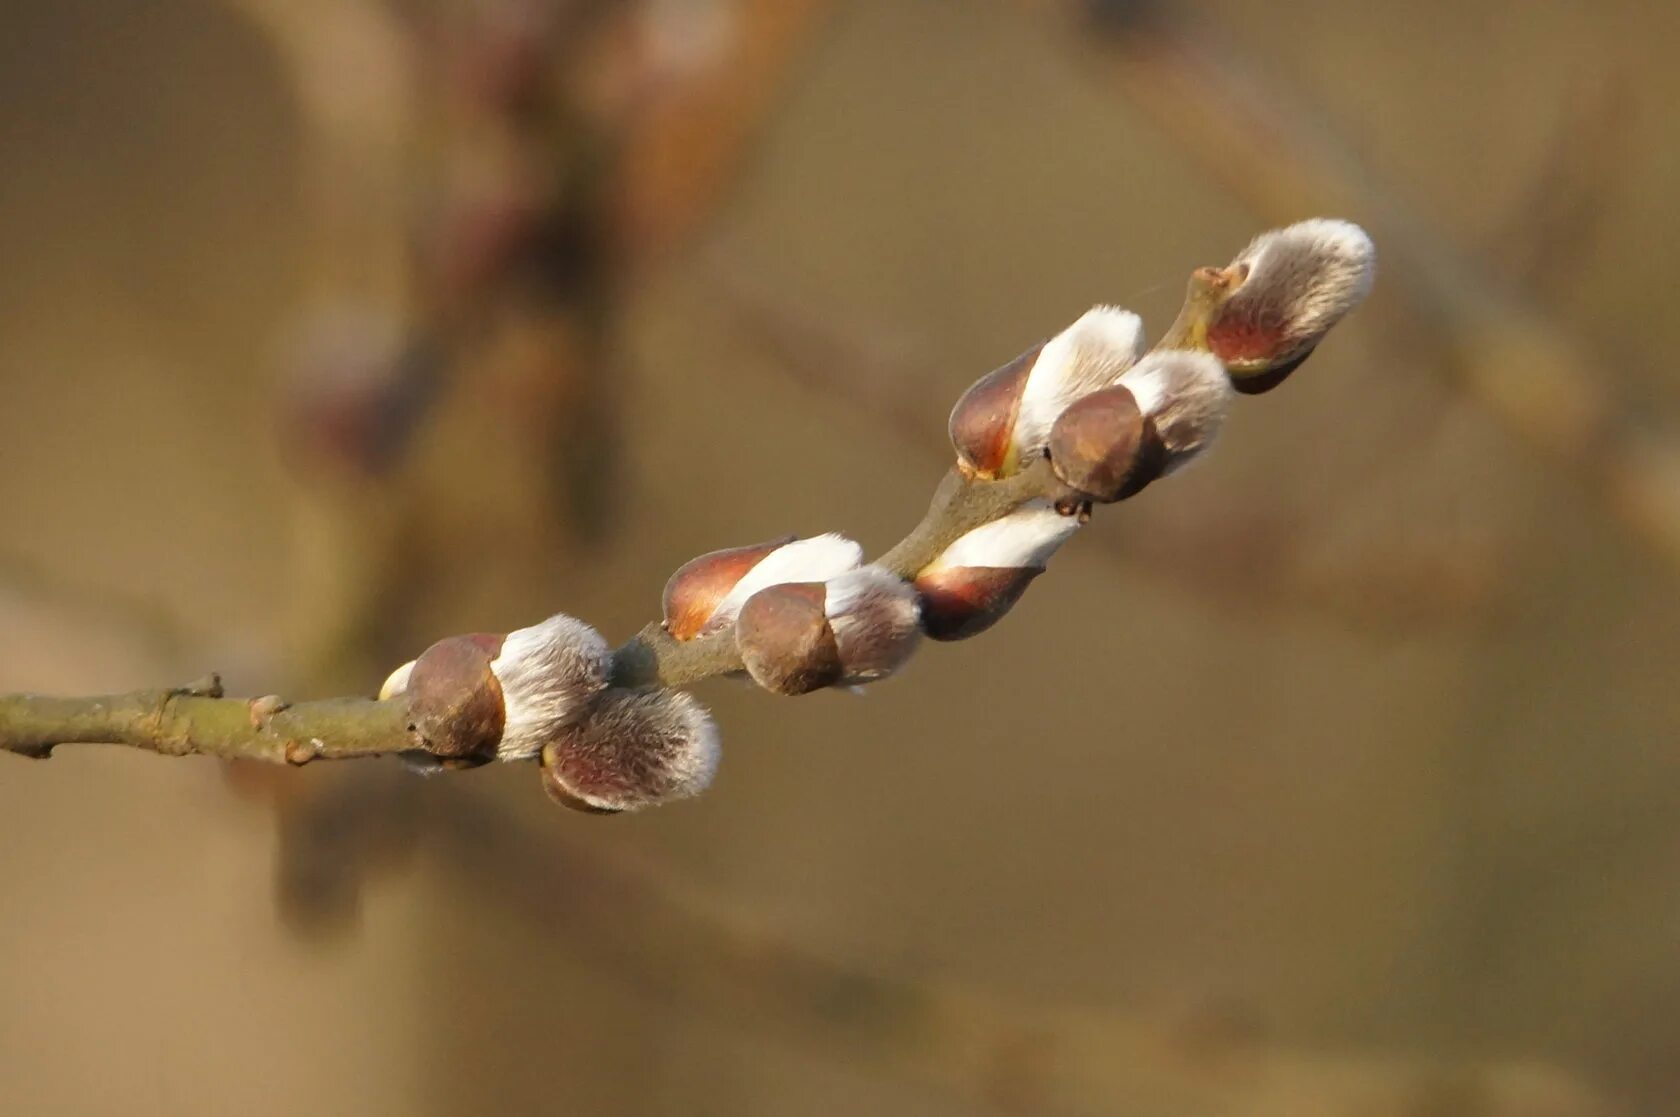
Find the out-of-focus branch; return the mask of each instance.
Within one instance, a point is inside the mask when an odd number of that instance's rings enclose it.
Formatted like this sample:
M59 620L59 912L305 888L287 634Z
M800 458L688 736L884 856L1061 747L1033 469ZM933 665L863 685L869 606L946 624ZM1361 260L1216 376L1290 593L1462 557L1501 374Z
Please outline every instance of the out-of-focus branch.
M509 435L491 472L535 491L504 514L543 552L556 530L588 543L610 523L622 388L614 334L631 287L702 224L750 153L825 4L751 1L675 6L620 0L566 0L458 5L321 4L318 0L226 0L271 39L294 90L303 130L302 168L321 234L320 294L397 322L407 336L388 346L384 364L345 369L340 352L289 384L288 399L313 414L288 414L287 439L308 468L296 505L304 578L296 686L329 688L364 676L421 635L414 608L436 570L453 568L452 541L487 530L462 531L445 515L415 445L426 428L446 427L474 406L494 410L493 426ZM303 784L260 764L228 767L241 789L276 801L284 858L281 911L302 928L341 924L358 854L335 838L389 774L360 769ZM429 178L435 197L416 221L410 205L416 177ZM467 407L451 390L470 376L480 387ZM723 34L686 35L694 12ZM364 258L382 262L372 275L348 271ZM510 595L552 592L548 580Z
M640 992L674 1008L881 1073L920 1082L981 1105L1042 1114L1167 1113L1196 1117L1262 1117L1305 1112L1332 1117L1604 1117L1611 1107L1569 1076L1549 1068L1509 1063L1446 1062L1293 1049L1197 1016L1153 1018L1116 1013L1057 1011L1013 1003L956 984L875 974L810 953L698 893L632 868L602 850L570 846L558 832L533 833L467 793L437 802L427 834L463 885L522 915L562 950L579 952Z
M1587 252L1611 205L1611 195L1628 176L1621 170L1637 155L1632 151L1633 99L1625 82L1615 75L1597 83L1572 86L1560 100L1550 141L1511 213L1482 254L1501 263L1501 276L1531 288L1538 298L1556 299L1580 273L1578 269L1556 266L1558 261L1577 259Z
M406 292L401 209L392 202L404 196L405 149L413 130L419 76L411 41L390 6L378 0L223 0L231 12L247 21L270 44L297 104L300 120L302 183L318 222L310 231L315 241L317 295L349 289L394 299Z
M717 7L726 13L717 32L729 45L717 58L697 66L693 74L666 84L641 107L623 140L619 158L618 224L627 253L641 266L660 260L688 239L721 204L747 164L759 136L792 71L834 5L832 0L740 0Z
M29 598L49 603L85 616L96 616L105 624L115 625L145 644L150 652L168 657L178 656L196 641L176 616L158 603L113 588L99 586L65 577L60 570L15 553L0 551L0 582L6 590L16 591Z
M1680 444L1671 431L1655 429L1613 391L1614 379L1601 374L1603 355L1524 301L1496 276L1475 266L1371 179L1354 153L1297 106L1289 106L1238 58L1216 46L1208 33L1167 5L1105 0L1020 0L1031 12L1053 11L1081 32L1068 48L1086 53L1103 76L1213 178L1269 220L1287 220L1313 211L1354 214L1384 246L1384 296L1372 308L1391 316L1414 356L1423 355L1509 429L1565 467L1566 474L1586 484L1614 520L1667 561L1680 567Z

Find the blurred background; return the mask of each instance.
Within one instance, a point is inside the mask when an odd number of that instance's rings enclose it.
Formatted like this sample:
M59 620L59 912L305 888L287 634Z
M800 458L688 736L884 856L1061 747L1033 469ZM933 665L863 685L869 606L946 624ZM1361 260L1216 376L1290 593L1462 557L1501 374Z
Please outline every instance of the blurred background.
M622 639L654 616L666 574L697 553L792 532L845 531L878 554L914 523L950 456L943 422L962 388L1101 300L1167 325L1192 266L1224 263L1261 228L1324 213L1366 224L1382 254L1376 294L1282 391L1242 403L1208 463L1100 516L994 632L927 649L891 684L790 702L719 682L702 688L727 741L719 783L697 802L606 821L551 807L525 767L419 780L387 762L270 772L91 748L0 768L0 1112L21 1114L982 1113L1453 1117L1680 1113L1680 689L1680 465L1669 244L1680 232L1675 7L1652 3L845 0L6 0L0 29L0 689L100 693L224 672L231 694L362 694L441 634L514 628L563 609Z

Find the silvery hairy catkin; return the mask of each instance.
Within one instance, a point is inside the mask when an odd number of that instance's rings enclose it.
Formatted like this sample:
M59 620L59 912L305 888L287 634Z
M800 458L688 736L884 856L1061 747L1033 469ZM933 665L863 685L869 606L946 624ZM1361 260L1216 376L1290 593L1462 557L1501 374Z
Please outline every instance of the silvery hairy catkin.
M1272 389L1304 361L1329 330L1369 294L1375 275L1375 250L1368 233L1349 221L1318 218L1260 234L1236 258L1225 272L1239 279L1238 287L1224 300L1207 328L1207 346L1226 366L1237 390L1252 395Z
M711 784L721 752L717 726L704 706L685 692L663 689L626 689L614 687L599 693L585 716L542 746L541 763L544 787L555 800L577 809L599 813L630 811L695 795Z

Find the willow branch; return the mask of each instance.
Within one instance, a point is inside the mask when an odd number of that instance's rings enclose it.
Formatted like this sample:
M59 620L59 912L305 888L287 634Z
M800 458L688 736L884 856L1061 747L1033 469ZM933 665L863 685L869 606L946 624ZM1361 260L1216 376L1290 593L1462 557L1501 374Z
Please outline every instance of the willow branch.
M718 763L718 731L704 707L678 688L719 675L744 674L763 689L788 697L882 680L899 671L925 637L944 642L980 635L1003 617L1097 505L1125 500L1201 455L1211 445L1234 398L1277 388L1368 290L1375 249L1362 229L1345 221L1323 219L1268 232L1227 267L1194 272L1184 311L1156 348L1144 356L1141 321L1128 311L1098 305L1058 334L976 381L953 407L947 429L957 457L916 528L875 562L865 564L859 544L832 533L713 551L682 565L665 584L660 619L613 653L596 629L564 613L507 633L462 633L439 640L388 676L376 701L291 706L276 696L228 704L215 681L203 688L76 701L19 697L0 709L0 747L44 757L56 744L105 740L172 755L199 753L301 762L415 751L440 768L541 758L544 788L565 806L611 814L697 794L709 783Z
M202 755L292 764L393 755L455 757L452 741L427 741L412 732L407 699L336 698L290 704L277 697L225 698L215 676L187 687L84 698L65 698L24 694L0 695L0 750L46 759L57 745L99 743L127 746L167 756ZM1000 481L974 480L953 469L940 485L926 515L907 537L884 556L880 563L904 577L913 574L959 536L1030 500L1063 498L1068 492L1044 463ZM675 640L655 621L614 652L609 681L619 687L682 686L742 671L742 660L729 630L686 641Z

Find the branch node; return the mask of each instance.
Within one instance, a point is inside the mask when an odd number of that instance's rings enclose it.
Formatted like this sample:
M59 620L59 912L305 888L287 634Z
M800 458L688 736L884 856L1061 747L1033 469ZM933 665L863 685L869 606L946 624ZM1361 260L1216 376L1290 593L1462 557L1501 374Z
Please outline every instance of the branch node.
M306 742L288 740L284 747L284 758L287 764L299 768L317 758L325 748L325 742L318 736Z
M269 721L275 715L289 707L291 703L277 695L271 694L252 699L248 702L250 723L253 728L260 730L267 728Z

